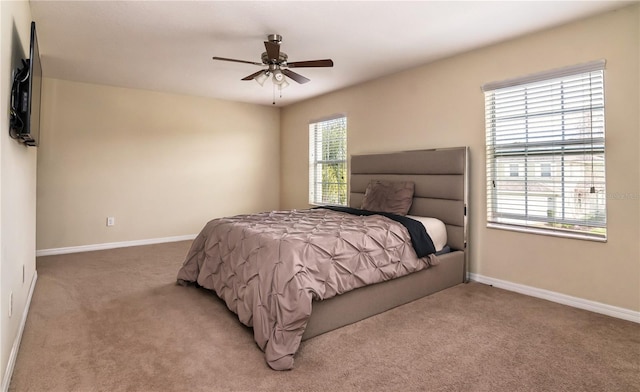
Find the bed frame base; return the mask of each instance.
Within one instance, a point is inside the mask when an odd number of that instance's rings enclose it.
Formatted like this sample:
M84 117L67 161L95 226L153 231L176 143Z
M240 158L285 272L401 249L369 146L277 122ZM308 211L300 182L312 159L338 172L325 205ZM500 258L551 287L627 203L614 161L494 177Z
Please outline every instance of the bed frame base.
M465 282L465 254L461 251L455 251L450 253L439 256L440 264L436 266L399 278L360 288L323 301L314 301L312 305L312 313L302 338L305 340L321 334L356 322L455 285Z

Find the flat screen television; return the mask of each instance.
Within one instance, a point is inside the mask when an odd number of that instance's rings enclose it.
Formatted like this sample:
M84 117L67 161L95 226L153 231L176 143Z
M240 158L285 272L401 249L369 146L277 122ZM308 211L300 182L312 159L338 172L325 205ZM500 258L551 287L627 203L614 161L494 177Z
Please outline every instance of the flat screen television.
M42 77L42 71L38 46L35 21L31 23L29 59L22 59L22 66L17 68L15 74L12 86L11 103L10 136L29 146L38 146L39 142L40 128L40 112Z

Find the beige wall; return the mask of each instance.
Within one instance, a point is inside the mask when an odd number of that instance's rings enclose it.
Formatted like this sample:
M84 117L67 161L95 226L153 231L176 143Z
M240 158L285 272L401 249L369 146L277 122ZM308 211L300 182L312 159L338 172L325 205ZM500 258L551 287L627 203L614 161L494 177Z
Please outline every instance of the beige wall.
M37 149L24 146L9 137L9 101L13 71L19 65L22 58L28 58L31 15L28 1L9 2L0 1L1 52L0 93L0 109L2 113L0 124L0 297L0 380L4 387L9 381L6 371L13 346L17 341L20 324L25 311L28 295L35 272L36 171ZM13 293L12 316L9 318L10 294Z
M627 8L467 53L283 108L281 135L281 208L307 208L308 121L336 113L346 113L348 117L348 154L469 145L471 152L470 226L471 252L471 272L485 276L544 289L633 310L640 311L640 204L636 196L640 194L639 85L639 6ZM629 194L625 199L608 199L608 242L604 243L548 237L486 228L484 97L480 87L485 83L602 58L606 59L606 156L608 193Z
M234 214L277 209L279 202L279 142L280 112L277 108L202 98L49 79L44 79L42 113L44 123L38 155L37 230L37 250L125 241L151 239L197 234L209 219ZM107 216L115 217L116 226L106 227Z

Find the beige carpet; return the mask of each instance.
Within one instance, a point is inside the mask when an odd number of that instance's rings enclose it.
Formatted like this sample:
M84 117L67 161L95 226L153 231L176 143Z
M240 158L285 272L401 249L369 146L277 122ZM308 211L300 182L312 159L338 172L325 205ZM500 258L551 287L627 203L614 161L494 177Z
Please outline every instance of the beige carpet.
M640 391L640 325L473 283L455 287L302 343L293 371L281 372L269 370L252 338L251 330L242 326L217 297L197 288L176 286L173 280L191 242L165 244L37 258L38 279L11 384L10 391L370 391Z

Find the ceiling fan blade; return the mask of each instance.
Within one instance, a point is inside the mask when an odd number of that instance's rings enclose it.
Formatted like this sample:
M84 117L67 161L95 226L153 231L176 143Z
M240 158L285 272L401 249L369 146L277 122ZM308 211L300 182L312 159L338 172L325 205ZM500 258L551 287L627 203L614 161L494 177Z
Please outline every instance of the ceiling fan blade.
M264 72L264 70L260 70L260 71L254 73L241 79L242 80L253 80L255 77Z
M307 78L290 70L286 69L282 69L282 73L297 82L301 84L307 83L311 80Z
M266 50L269 60L275 60L275 62L279 62L280 49L280 45L276 43L268 41L264 41L265 46Z
M233 59L220 57L212 57L213 60L217 60L234 62L251 64L255 65L259 65L262 66L263 64L261 63L249 61Z
M314 67L333 67L334 63L331 59L324 59L322 60L301 61L295 62L291 62L287 63L287 66L291 68Z

